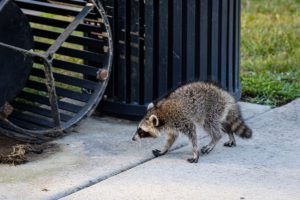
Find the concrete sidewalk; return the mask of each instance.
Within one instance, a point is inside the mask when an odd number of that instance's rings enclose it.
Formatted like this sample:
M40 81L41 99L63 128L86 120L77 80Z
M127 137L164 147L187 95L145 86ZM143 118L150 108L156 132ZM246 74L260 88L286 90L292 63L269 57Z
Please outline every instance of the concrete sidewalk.
M154 158L151 153L152 149L163 147L164 138L143 141L141 145L132 142L131 137L136 128L137 123L107 117L103 118L91 117L78 128L77 132L53 142L59 146L59 150L40 160L15 167L0 164L0 199L56 199L64 197L66 199L300 199L300 137L296 137L300 132L300 98L287 105L270 111L269 107L245 103L241 103L242 111L247 122L254 132L254 137L250 140L244 140L237 138L237 146L233 148L227 148L222 145L228 139L225 134L223 139L211 153L200 157L198 164L190 164L185 160L192 155L188 140L184 137L180 137L173 147L173 151L159 158ZM199 147L204 145L209 141L204 132L199 129Z

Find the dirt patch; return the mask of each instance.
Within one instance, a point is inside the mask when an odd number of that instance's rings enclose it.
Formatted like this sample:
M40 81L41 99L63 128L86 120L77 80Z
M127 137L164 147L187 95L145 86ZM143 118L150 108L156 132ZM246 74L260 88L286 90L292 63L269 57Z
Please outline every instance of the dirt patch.
M59 146L55 143L49 142L41 144L33 144L23 143L12 139L5 136L0 136L0 164L6 164L17 165L25 163L43 159L52 155L60 150Z

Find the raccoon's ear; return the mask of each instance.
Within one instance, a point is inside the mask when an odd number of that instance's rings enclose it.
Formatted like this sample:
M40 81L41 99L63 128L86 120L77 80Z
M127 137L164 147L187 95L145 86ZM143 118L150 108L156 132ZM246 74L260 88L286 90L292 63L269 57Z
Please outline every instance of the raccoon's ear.
M157 116L153 114L149 117L149 119L153 124L153 126L159 126L159 120Z
M161 119L159 119L157 115L152 114L149 118L150 121L152 122L153 126L158 127L162 126L166 123Z
M152 103L150 103L147 108L147 110L148 110L154 107L154 104Z

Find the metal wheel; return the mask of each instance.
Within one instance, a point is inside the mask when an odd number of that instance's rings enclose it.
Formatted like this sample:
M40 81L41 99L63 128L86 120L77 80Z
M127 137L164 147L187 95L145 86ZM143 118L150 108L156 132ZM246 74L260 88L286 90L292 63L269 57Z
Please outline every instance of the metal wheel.
M23 60L16 63L11 62L0 67L0 71L7 66L14 66L5 72L9 81L13 84L13 71L21 71L21 78L26 85L21 85L15 82L16 93L3 99L0 105L0 133L19 140L30 142L43 142L62 135L76 125L79 121L88 116L94 111L101 99L107 85L112 65L113 48L112 43L112 34L108 20L100 1L96 0L87 1L81 0L61 0L57 1L35 0L0 0L0 17L2 13L7 19L1 22L10 23L8 19L16 13L8 12L9 8L13 8L19 15L24 27L29 27L34 39L33 48L28 45L17 45L0 37L0 50L14 54L5 59L14 60L22 54ZM7 30L4 35L16 36L15 32ZM30 33L24 41L32 41ZM86 76L95 78L87 80ZM6 60L1 56L0 59Z

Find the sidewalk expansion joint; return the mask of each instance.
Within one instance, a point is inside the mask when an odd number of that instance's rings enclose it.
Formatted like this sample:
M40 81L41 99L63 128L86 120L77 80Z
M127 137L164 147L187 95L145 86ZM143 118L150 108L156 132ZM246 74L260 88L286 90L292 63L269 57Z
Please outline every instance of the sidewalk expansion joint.
M54 199L58 199L66 197L72 194L89 187L99 183L105 180L120 174L134 168L154 159L159 158L157 157L152 157L143 160L137 163L130 165L129 166L119 170L117 170L114 172L108 175L96 178L95 180L90 180L89 183L84 184L81 186L77 186L74 188L68 190L70 191L67 191L60 195L56 195L56 198ZM182 148L188 146L188 144L181 144L171 149L169 152L173 152L174 151ZM208 136L204 136L203 138L207 137ZM161 157L163 157L162 155Z

